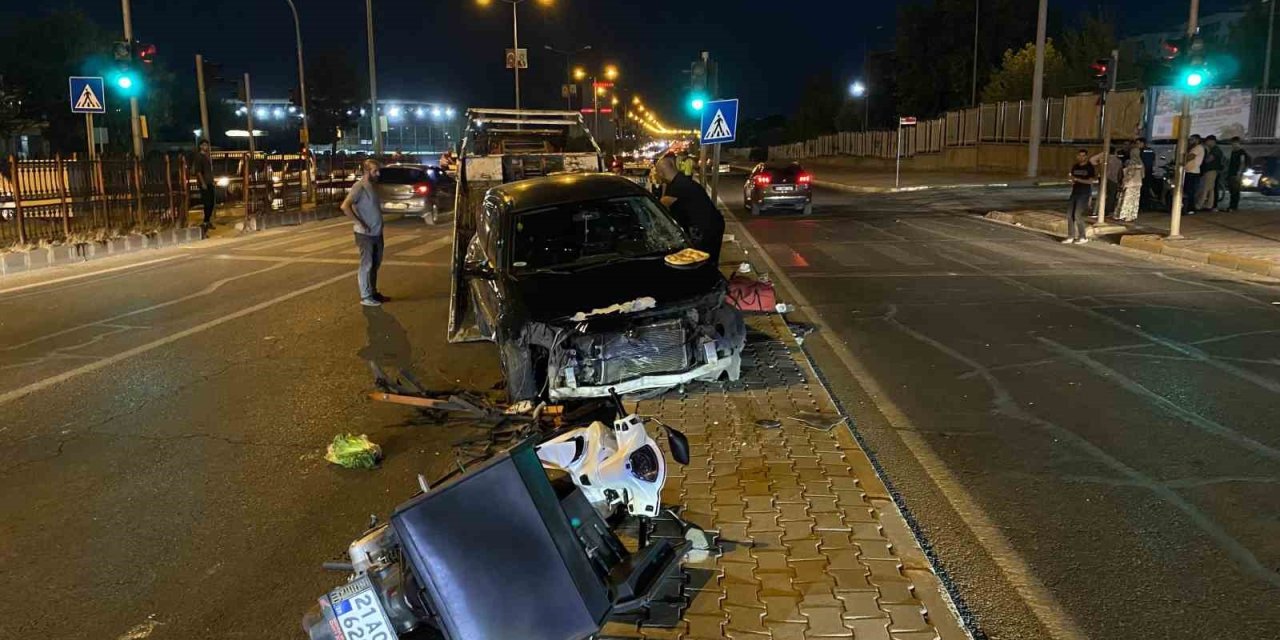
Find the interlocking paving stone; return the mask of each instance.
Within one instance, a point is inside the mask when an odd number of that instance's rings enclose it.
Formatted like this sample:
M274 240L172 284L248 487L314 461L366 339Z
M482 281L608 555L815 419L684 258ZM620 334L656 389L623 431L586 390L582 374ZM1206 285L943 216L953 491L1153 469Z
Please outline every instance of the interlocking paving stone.
M871 498L885 499L883 485L871 472L870 462L842 426L825 432L795 420L798 415L815 424L831 424L840 419L835 406L815 379L802 352L780 338L787 332L777 316L750 316L742 379L734 383L696 383L641 403L640 413L658 416L690 437L691 465L670 465L664 500L682 505L681 517L715 534L713 551L684 564L683 597L667 598L656 607L683 615L682 622L667 628L610 624L601 637L697 640L720 638L803 640L814 638L855 638L859 640L926 640L937 637L929 617L954 615L949 610L929 611L915 596L912 581L903 571L904 562L888 539L880 518L900 518L895 508L886 513L874 508ZM783 422L779 429L762 429L755 421L768 418Z

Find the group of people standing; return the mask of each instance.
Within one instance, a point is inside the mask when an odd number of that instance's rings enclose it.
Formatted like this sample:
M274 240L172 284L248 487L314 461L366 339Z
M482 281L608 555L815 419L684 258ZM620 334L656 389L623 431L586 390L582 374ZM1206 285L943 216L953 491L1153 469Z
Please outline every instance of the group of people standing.
M1244 172L1251 164L1252 158L1244 148L1239 137L1232 137L1230 154L1225 154L1214 135L1203 137L1192 135L1189 140L1183 189L1184 213L1195 216L1197 210L1226 212L1238 210ZM1145 138L1137 138L1122 145L1106 163L1107 211L1118 221L1127 223L1135 221L1140 210L1154 201L1159 194L1159 181L1154 176L1156 153L1148 145ZM1088 150L1080 149L1069 173L1072 189L1068 210L1068 238L1062 242L1069 244L1087 243L1086 218L1092 209L1093 185L1099 184L1099 169L1103 163L1104 152L1090 156ZM1230 198L1222 197L1225 190Z

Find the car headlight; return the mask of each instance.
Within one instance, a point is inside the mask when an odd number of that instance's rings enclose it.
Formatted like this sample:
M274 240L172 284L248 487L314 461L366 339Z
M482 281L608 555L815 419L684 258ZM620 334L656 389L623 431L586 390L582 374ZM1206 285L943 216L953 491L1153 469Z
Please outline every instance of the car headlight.
M215 179L215 184L219 187L225 187L229 186L230 182L230 178L226 176L222 176Z

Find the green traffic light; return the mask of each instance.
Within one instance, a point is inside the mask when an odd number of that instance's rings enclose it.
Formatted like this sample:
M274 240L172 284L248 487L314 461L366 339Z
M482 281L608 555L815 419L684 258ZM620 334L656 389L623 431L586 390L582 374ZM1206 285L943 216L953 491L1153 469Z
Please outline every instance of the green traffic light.
M1187 86L1192 87L1199 87L1203 82L1203 75L1198 72L1191 72L1186 76L1184 81Z
M696 111L700 111L704 108L705 104L703 100L699 98L694 98L691 102L691 107Z
M122 75L117 79L116 83L118 87L125 90L130 90L133 86L133 80L130 76L126 75Z

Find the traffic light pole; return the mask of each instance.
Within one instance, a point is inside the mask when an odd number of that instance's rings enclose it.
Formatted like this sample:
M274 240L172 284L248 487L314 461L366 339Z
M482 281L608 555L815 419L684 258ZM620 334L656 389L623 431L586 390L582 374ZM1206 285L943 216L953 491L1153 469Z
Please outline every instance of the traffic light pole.
M1105 222L1105 215L1107 203L1108 166L1111 159L1111 128L1109 120L1108 102L1111 93L1115 90L1116 80L1118 76L1118 50L1112 50L1108 72L1107 85L1103 87L1101 98L1101 127L1103 131L1101 174L1099 178L1099 192L1097 200L1096 224L1101 225Z
M1048 0L1040 0L1038 14L1036 38L1036 56L1035 60L1031 106L1031 120L1029 138L1027 177L1037 177L1039 169L1040 145L1043 132L1043 118L1044 114L1043 99L1043 82L1046 42L1047 8Z
M132 146L134 157L141 157L143 152L142 137L138 99L135 95L130 97L130 114ZM132 53L134 46L134 38L131 19L131 5L130 0L121 0L122 6L124 37L130 49L130 59L132 63Z
M380 127L380 118L378 114L378 105L376 87L376 72L372 4L372 0L366 0L367 40L371 106L371 112L373 151L376 156L381 156L383 152L383 145Z
M201 123L201 127L202 138L212 141L212 135L210 130L205 79L204 74L204 64L202 54L195 54L195 61L197 76L197 83Z
M1167 237L1171 239L1178 239L1182 237L1180 231L1185 186L1186 164L1186 156L1190 131L1190 94L1184 86L1181 107L1181 113L1175 133L1177 137L1177 144L1175 159L1177 165L1176 172L1176 182L1171 209L1170 231ZM1194 37L1198 27L1199 0L1191 0L1187 32L1188 43Z
M303 58L302 40L300 30L300 20L293 0L286 0L292 12L295 25L296 46L299 81L302 120L300 134L302 147L308 147L310 142L307 105L308 107Z

